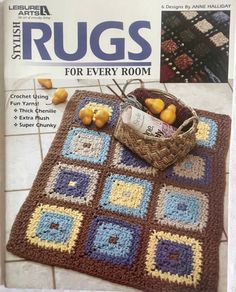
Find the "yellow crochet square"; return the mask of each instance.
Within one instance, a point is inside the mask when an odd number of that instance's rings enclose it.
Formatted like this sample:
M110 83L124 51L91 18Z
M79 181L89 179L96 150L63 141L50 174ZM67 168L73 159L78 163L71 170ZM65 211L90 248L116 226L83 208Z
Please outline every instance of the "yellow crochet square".
M176 234L172 234L167 232L153 230L150 236L147 250L146 259L146 270L148 273L148 275L166 281L181 284L185 284L188 286L192 286L196 287L199 282L201 277L202 267L202 247L199 241L189 237L185 236L181 236ZM170 259L170 271L166 271L166 259L164 259L163 264L164 268L163 269L157 264L158 252L158 243L160 247L159 253L164 257L167 255L168 251L166 247L173 245L173 250L175 253L179 245L180 249L184 246L192 252L185 253L186 261L190 258L191 262L191 272L182 275L178 273L174 273L171 270L173 265ZM166 244L164 251L164 253L160 253L164 250L161 250L162 246ZM188 254L192 254L191 256Z
M83 214L79 211L53 205L44 205L42 204L36 208L31 217L29 223L26 233L26 238L30 243L44 248L58 250L67 252L71 253L73 249L79 233L81 226L83 218ZM58 232L61 238L55 237L54 239L49 233L49 237L46 239L41 237L38 232L42 218L44 219L44 229L42 233L45 238L45 230L51 232L50 228L52 229L56 229L55 232ZM64 224L60 231L60 221L63 216L71 223L69 224ZM50 218L55 218L56 222L50 221L49 217Z
M116 180L112 185L110 194L109 198L109 202L116 205L123 206L129 208L137 208L140 206L144 192L144 187L138 184L128 182L120 181Z
M202 140L208 140L209 137L210 127L207 123L200 121L198 124L196 136L197 141Z

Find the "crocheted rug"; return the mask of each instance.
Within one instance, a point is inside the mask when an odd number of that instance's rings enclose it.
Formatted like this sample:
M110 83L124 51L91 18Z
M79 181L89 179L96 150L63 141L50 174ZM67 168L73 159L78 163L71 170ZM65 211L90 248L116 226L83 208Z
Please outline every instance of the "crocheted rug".
M215 11L188 11L176 12L166 11L162 12L162 31L161 54L161 81L164 82L227 82L228 78L229 35L230 15L230 11Z
M203 111L198 111L200 117L199 130L197 136L197 146L184 160L162 172L158 171L132 153L111 136L119 114L119 102L114 96L85 91L77 91L68 103L62 122L49 151L37 175L30 193L15 220L7 247L8 251L27 259L74 270L121 284L147 291L217 291L219 245L223 228L223 198L225 189L226 155L228 149L230 132L230 117ZM94 126L84 127L78 117L79 110L85 106L97 109L104 106L109 110L111 117L106 127L97 131Z

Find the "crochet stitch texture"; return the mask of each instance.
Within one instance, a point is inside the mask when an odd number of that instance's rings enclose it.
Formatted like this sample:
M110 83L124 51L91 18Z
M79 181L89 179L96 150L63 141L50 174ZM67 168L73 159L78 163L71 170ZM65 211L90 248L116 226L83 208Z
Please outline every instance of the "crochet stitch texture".
M161 56L161 63L160 76L161 82L205 82L214 83L227 82L228 78L229 44L230 11L213 11L163 11L162 16Z
M225 187L225 161L229 144L230 128L230 117L199 110L200 119L197 136L197 146L184 159L162 172L149 165L113 138L112 134L119 115L119 101L115 96L85 91L77 91L68 103L62 122L46 157L37 175L30 193L22 207L13 225L7 249L20 257L42 263L71 269L117 283L134 287L146 291L210 292L217 291L218 273L218 250L223 228L223 199ZM83 126L78 118L78 112L82 105L99 109L103 107L109 108L110 120L103 129L97 131L94 125L87 127Z

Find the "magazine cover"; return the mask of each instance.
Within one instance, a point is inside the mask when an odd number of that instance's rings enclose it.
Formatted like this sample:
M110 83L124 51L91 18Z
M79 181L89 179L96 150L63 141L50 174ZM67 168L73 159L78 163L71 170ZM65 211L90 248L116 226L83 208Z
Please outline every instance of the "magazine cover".
M5 191L2 199L1 276L2 289L48 289L92 291L209 292L236 291L232 276L235 272L234 237L235 227L233 193L233 141L232 109L235 104L233 97L233 85L235 62L235 29L236 5L233 0L181 1L130 0L112 1L103 0L63 2L26 0L0 0L0 18L3 27L0 37L4 77L2 132L4 136L1 155L5 168L2 172L2 185Z

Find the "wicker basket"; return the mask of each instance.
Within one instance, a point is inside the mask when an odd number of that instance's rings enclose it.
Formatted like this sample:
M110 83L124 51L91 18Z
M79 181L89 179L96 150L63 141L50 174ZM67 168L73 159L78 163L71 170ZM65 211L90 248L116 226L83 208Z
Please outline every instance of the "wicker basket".
M177 119L174 125L177 129L171 138L156 137L145 135L134 130L125 124L123 122L121 118L119 118L114 134L115 138L127 147L156 168L160 170L163 170L175 162L184 158L193 148L196 142L196 135L198 121L198 117L195 111L171 94L160 90L149 89L145 89L149 96L147 97L155 98L159 97L168 105L171 103L175 105L177 109ZM130 94L137 95L137 89ZM124 90L130 82L124 86ZM143 83L141 83L141 88L143 88Z

